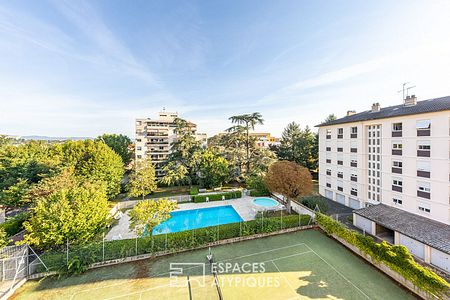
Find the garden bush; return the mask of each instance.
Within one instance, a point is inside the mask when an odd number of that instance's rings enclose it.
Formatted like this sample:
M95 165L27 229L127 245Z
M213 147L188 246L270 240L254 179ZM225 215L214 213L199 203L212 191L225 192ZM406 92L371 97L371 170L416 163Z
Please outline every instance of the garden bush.
M219 193L215 194L201 195L196 195L192 196L192 198L193 202L197 203L202 202L206 202L206 198L208 197L209 201L218 201L222 200L222 197L225 197L225 200L240 198L242 197L242 195L241 191L232 191L234 192Z
M252 197L256 197L269 196L270 194L270 192L266 191L254 190L250 190L250 196Z
M190 189L190 195L197 195L199 194L199 190L198 186L192 186Z
M430 270L416 263L406 247L402 245L390 245L386 242L378 243L374 242L372 238L348 229L342 224L325 215L318 213L316 216L317 223L330 235L335 235L341 238L360 249L363 252L371 256L373 260L382 262L411 282L417 286L430 293L439 296L449 295L450 289L450 285L442 278Z
M137 255L148 254L167 250L176 252L177 251L191 249L205 245L212 242L242 236L247 236L262 233L268 233L287 228L291 228L309 224L310 218L308 215L290 215L288 216L258 219L250 221L226 224L192 230L173 233L156 235L137 239L129 239L109 241L104 243L105 250L103 254L103 245L100 241L83 246L75 246L69 247L69 264L67 262L67 253L63 248L45 252L41 257L44 262L50 271L59 271L65 273L69 272L76 273L84 270L87 263L100 262L106 260L120 259ZM38 270L40 272L46 271L44 267L40 266ZM80 259L84 257L88 259Z
M22 212L24 213L20 213L13 217L9 218L7 218L5 223L1 224L0 227L4 229L7 235L8 236L12 236L23 230L23 224L30 216L31 215L27 212Z

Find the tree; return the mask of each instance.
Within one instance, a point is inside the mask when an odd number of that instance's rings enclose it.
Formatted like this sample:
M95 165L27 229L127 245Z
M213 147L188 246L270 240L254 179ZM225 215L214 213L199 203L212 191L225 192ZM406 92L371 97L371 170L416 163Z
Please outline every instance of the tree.
M194 153L201 150L201 143L197 141L193 133L192 124L184 119L178 118L174 120L176 125L175 132L177 135L177 139L171 146L171 152L168 158L168 162L163 168L165 175L160 182L172 185L171 184L187 183L191 185L195 182L196 178L194 167L192 163Z
M250 174L250 149L251 145L249 133L250 129L254 130L256 125L258 124L263 125L264 121L261 114L257 112L255 112L251 114L246 114L233 116L228 119L237 124L245 129L246 135L246 172Z
M286 160L298 163L306 167L311 170L315 170L317 168L318 152L316 145L316 136L307 125L303 131L298 123L292 122L287 125L282 134L280 146L276 149L277 155L280 160Z
M48 248L65 244L67 240L71 243L81 244L90 240L107 224L109 207L107 202L106 187L105 183L97 183L83 182L71 187L60 189L38 199L35 206L32 209L32 215L30 219L24 222L24 227L27 232L24 238L23 243L34 245L40 248Z
M284 196L287 202L287 210L291 212L291 199L295 199L310 194L312 190L312 177L308 169L296 163L288 161L280 161L271 165L264 179L266 185L270 192L274 193L278 193Z
M122 159L122 160L126 167L130 162L132 157L132 153L129 149L129 147L132 143L131 139L127 136L120 134L103 134L103 135L96 138L96 141L101 141L103 142L116 152Z
M193 154L193 163L196 165L195 168L201 186L207 188L211 188L221 186L226 180L229 176L228 168L228 164L227 160L210 150L199 151Z
M11 240L7 237L7 234L4 228L2 227L0 227L0 249L4 248L6 246L10 243Z
M142 196L142 200L147 195L151 193L156 190L157 186L156 181L155 169L153 164L150 158L139 161L135 163L135 167L130 176L129 182L130 186L130 195L134 197Z
M327 123L333 121L337 119L337 116L335 114L331 114L329 115L325 118L324 123Z
M152 229L157 225L166 220L170 218L170 212L178 208L178 205L176 201L165 199L160 199L158 200L144 200L139 202L129 213L130 217L130 229L136 232L137 236L142 236L145 230L148 233L152 233Z
M122 160L119 155L114 152L109 146L102 142L97 142L90 140L82 141L68 141L64 143L55 145L53 150L54 156L60 158L62 166L73 166L76 177L81 177L92 182L101 181L106 183L107 187L107 194L110 199L114 197L120 193L120 186L124 173L124 168Z

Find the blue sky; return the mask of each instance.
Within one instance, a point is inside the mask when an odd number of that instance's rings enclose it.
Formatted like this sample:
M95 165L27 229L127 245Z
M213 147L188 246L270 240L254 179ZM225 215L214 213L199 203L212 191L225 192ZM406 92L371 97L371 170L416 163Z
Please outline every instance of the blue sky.
M222 131L229 126L228 116L259 110L267 121L258 129L279 135L286 124L292 121L311 126L321 122L330 112L342 117L349 108L359 111L367 110L374 101L386 106L401 103L401 94L397 93L403 82L410 81L417 86L413 91L421 99L450 95L450 1L444 1L139 1L24 1L0 1L0 133L16 135L95 136L105 132L123 133L133 136L134 119L138 117L155 117L160 108L178 112L184 117L198 123L200 131L212 134Z

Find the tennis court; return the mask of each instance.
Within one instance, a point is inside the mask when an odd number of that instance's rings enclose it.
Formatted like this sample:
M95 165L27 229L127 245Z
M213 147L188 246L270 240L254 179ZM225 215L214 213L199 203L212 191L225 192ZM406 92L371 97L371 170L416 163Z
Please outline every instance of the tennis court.
M89 271L82 275L62 279L50 278L39 281L29 281L14 295L13 299L191 299L219 299L219 289L224 299L409 299L416 299L387 277L355 256L338 243L315 230L303 231L212 248L213 265L206 259L209 250L205 249L156 259L124 264ZM211 265L218 276L216 282L211 271Z

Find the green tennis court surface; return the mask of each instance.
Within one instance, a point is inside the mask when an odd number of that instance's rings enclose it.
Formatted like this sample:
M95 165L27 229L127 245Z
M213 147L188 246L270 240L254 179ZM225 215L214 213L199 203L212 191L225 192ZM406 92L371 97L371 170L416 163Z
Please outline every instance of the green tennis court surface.
M401 288L388 278L352 254L341 245L317 231L309 230L222 246L214 247L212 251L218 274L218 284L215 284L210 265L206 258L208 250L200 250L152 260L148 260L91 270L82 275L62 279L50 278L39 281L29 281L14 295L13 299L189 299L190 295L195 299L219 299L218 285L224 299L405 299L415 299L412 295Z

